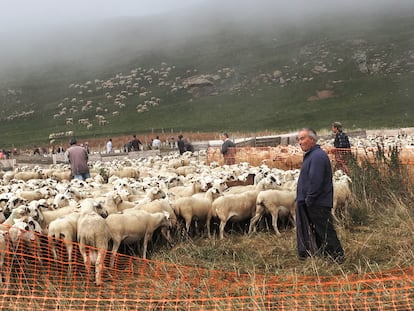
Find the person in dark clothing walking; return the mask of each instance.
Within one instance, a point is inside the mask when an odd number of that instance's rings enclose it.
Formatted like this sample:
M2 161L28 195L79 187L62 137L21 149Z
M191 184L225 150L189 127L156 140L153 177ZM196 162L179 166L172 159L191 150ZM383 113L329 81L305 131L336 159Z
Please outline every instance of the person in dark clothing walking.
M185 142L183 138L183 135L180 134L178 137L178 139L177 143L180 155L184 153L186 150L185 146Z
M224 160L224 164L229 165L235 164L235 148L236 146L233 141L230 140L227 132L222 132L222 137L223 143L221 147L221 152L223 155Z
M342 124L339 122L333 122L332 125L332 131L335 135L334 141L334 145L335 149L333 151L335 158L335 169L341 169L347 174L349 174L348 161L350 156L350 152L349 148L351 147L347 134L343 132L342 128Z
M142 142L137 138L135 134L134 134L132 139L131 144L133 151L138 151L140 150L140 146L142 146Z
M297 199L296 219L297 247L299 258L304 259L308 257L317 255L329 257L341 264L344 260L344 251L338 238L333 224L333 220L331 210L333 206L333 193L332 170L329 158L325 151L321 149L317 142L317 134L313 129L305 128L298 132L298 139L301 149L305 152L297 186Z
M194 152L194 146L185 138L180 134L178 137L178 139L177 143L180 154L180 155L187 151Z

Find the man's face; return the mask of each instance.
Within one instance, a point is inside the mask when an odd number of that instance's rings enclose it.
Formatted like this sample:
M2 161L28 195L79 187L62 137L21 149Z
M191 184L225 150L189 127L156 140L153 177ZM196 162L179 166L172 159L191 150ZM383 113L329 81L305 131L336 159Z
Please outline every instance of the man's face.
M312 148L315 144L315 141L308 135L307 131L300 131L297 138L302 151L306 152Z
M334 134L335 132L335 135L338 131L338 129L336 127L332 126L332 130Z

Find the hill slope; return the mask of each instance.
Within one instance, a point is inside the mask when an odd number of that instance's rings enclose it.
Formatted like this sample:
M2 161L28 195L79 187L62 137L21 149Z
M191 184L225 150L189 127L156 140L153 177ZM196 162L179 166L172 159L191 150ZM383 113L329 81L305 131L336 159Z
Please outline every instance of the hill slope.
M171 32L162 35L162 31L154 33L153 40L140 41L142 21L130 20L119 22L113 33L122 32L125 39L99 60L99 56L85 56L82 61L66 59L61 62L34 67L28 72L16 69L0 85L1 136L0 147L48 144L50 139L66 141L68 136L87 137L103 137L163 130L186 131L261 131L265 130L290 131L303 126L326 129L333 120L340 120L349 128L403 127L410 126L414 108L410 103L414 93L414 9L403 13L375 16L329 16L315 23L291 24L279 24L267 21L258 25L247 22L242 26L226 21L217 22L207 30L181 37Z

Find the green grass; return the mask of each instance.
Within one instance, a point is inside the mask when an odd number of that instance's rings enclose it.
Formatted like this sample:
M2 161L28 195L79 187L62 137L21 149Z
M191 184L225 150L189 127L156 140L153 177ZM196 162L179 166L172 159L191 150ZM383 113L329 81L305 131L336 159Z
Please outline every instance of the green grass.
M103 137L164 130L213 132L223 130L246 132L269 130L286 132L304 126L311 126L317 129L327 128L333 120L341 120L347 128L410 127L414 108L411 102L414 95L413 78L412 54L414 41L414 12L407 12L402 16L383 16L365 21L361 18L327 18L316 25L276 27L271 25L259 32L234 29L218 29L215 33L191 38L180 45L170 45L165 48L136 52L134 56L119 59L115 56L104 66L83 66L78 62L57 64L24 74L16 71L0 84L0 119L0 147L47 145L49 133L73 130L78 137ZM137 114L135 107L144 100L136 94L125 101L126 107L121 110L103 98L105 91L80 95L67 87L72 83L84 83L95 78L107 80L119 73L128 74L131 70L138 67L159 69L162 61L173 67L168 78L171 83L177 75L183 79L192 75L217 74L220 69L230 68L234 71L231 77L222 82L216 82L217 96L192 97L185 88L172 95L167 87L158 87L158 78L154 78L154 82L149 88L154 96L161 98L161 104L145 113ZM96 125L89 131L75 123L78 118L88 118L95 122L96 110L70 115L75 121L73 126L65 125L65 116L57 120L51 117L59 111L58 105L65 97L92 100L108 109L108 113L101 113L109 120L108 125L100 127ZM378 61L384 65L378 73L360 73L354 59L355 52L366 52L369 66ZM270 74L279 69L287 83L282 87L278 81L265 82L257 77L262 74ZM308 98L325 89L333 90L336 97L309 103ZM25 118L6 119L11 113L34 110L34 114ZM330 72L316 74L311 72L314 66L323 64ZM8 88L22 91L18 97L6 96ZM120 110L120 116L112 117L111 111ZM132 55L134 51L122 53Z

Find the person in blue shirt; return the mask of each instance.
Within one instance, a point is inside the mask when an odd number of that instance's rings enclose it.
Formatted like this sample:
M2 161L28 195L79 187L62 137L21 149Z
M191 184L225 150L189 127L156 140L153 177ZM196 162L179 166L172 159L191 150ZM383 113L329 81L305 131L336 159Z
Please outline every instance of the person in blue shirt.
M333 224L333 220L331 210L333 206L333 192L332 169L329 158L325 151L321 149L317 142L317 135L314 129L304 128L298 132L298 141L301 148L304 152L304 156L297 186L297 191L296 226L298 255L300 259L318 255L323 256L327 256L341 264L344 260L344 251L338 238Z

